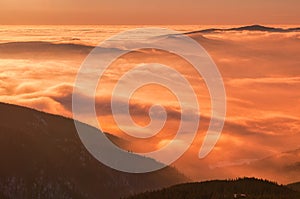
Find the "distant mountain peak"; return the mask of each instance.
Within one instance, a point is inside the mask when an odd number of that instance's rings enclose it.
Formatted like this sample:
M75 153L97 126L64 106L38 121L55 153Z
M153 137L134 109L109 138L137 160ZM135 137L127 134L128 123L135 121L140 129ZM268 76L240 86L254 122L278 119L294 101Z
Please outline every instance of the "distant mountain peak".
M272 27L256 24L252 25L250 25L238 27L230 28L212 28L195 31L189 32L185 34L203 33L223 32L238 31L252 31L269 32L285 33L290 32L296 32L300 31L300 27L292 28L285 28L287 29L282 28Z

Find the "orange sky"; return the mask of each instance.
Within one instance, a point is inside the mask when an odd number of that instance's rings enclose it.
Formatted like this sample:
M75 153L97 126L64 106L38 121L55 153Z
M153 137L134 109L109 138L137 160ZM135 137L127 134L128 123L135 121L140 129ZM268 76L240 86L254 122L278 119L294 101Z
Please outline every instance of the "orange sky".
M133 0L115 0L113 1L97 0L28 0L24 1L20 0L0 0L0 24L97 24L255 24L298 24L300 20L299 11L300 1L296 0L267 0L263 1L259 0L188 0L183 1L175 0L153 0L149 1Z

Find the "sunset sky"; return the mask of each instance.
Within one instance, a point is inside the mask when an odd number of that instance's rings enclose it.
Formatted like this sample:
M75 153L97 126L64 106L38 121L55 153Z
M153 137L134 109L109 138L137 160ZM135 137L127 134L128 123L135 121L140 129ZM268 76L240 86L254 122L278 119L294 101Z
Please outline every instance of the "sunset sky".
M102 0L43 0L29 0L25 1L17 0L0 0L0 24L74 24L156 24L254 24L297 24L300 20L299 14L300 1L296 0L267 0L263 1L259 0L188 0L183 1L175 0L154 0L150 1L132 0L114 0L110 1Z

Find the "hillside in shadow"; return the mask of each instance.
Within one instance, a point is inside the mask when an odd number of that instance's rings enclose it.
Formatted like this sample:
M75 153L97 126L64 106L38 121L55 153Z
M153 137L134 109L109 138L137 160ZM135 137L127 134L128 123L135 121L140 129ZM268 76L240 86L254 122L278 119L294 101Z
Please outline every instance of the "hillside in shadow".
M289 188L294 190L300 192L300 182L295 182L297 183L292 183L287 185Z
M276 184L276 183L264 180L253 178L240 178L235 180L217 180L195 183L190 183L173 186L169 188L156 191L148 192L130 197L129 199L150 199L154 198L167 199L178 199L182 198L189 199L229 199L238 198L261 199L300 199L300 193L291 189L286 186Z
M0 198L14 199L18 198L27 199L44 199L53 198L60 199L73 198L71 199L117 198L127 196L131 194L169 186L187 181L187 179L174 168L167 167L159 171L145 174L130 174L117 171L106 166L94 159L82 144L77 134L73 120L63 117L42 112L19 106L0 103L1 120L0 127ZM108 134L107 136L114 142L119 145L126 144L126 141ZM92 127L87 127L94 131L99 131Z

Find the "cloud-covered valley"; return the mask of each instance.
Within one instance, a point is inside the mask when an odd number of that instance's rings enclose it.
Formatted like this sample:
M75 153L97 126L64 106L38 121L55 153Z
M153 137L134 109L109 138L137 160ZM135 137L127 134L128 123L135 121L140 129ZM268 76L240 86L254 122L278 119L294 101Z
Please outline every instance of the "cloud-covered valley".
M175 55L160 51L144 50L128 53L113 63L100 80L96 92L96 108L99 120L104 131L109 132L133 141L130 151L142 152L155 150L169 142L175 136L182 114L192 122L194 117L200 117L200 124L197 136L189 150L174 165L189 177L199 180L215 178L226 178L247 175L271 179L274 174L281 170L282 175L277 175L277 180L282 183L300 180L295 176L300 176L299 158L300 122L300 33L296 32L219 31L215 32L195 32L188 35L199 42L209 53L218 67L223 78L226 89L227 99L227 116L223 132L219 141L213 151L205 159L198 159L198 153L209 124L211 111L210 96L203 80L195 71L188 62ZM74 83L78 69L88 53L93 49L93 45L81 44L79 39L76 44L56 44L49 42L18 42L0 43L0 101L29 107L56 114L72 117L72 95ZM137 124L144 126L149 123L149 110L153 104L160 104L165 108L168 118L163 130L148 140L132 138L117 128L111 113L111 93L119 78L139 63L158 62L172 67L182 73L191 84L196 93L200 106L200 113L191 110L184 113L180 113L180 107L175 96L165 88L160 88L156 85L145 86L132 96L130 103L130 113ZM154 70L146 73L158 73L171 82L174 77L168 75L164 70L159 71ZM122 108L125 103L120 93L117 104ZM128 79L125 83L129 86L140 80L138 79ZM177 85L178 92L186 92L181 85ZM146 71L138 70L141 80ZM89 100L89 96L82 94L81 98ZM87 112L87 123L90 116ZM188 127L185 133L190 134Z

